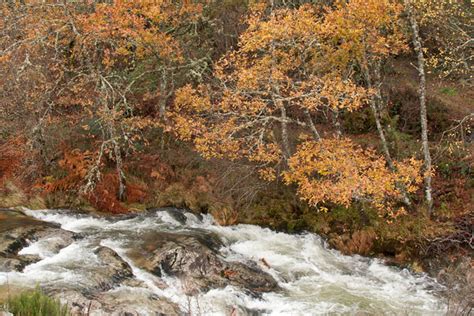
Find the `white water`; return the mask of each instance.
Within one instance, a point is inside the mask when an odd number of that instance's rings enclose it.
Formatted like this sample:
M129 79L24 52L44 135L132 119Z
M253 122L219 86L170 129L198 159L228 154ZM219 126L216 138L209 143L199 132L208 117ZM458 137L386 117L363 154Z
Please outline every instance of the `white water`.
M60 223L63 229L83 234L85 238L77 241L57 253L51 252L48 246L52 240L40 240L23 249L22 254L38 254L42 260L25 268L22 273L0 273L0 285L7 283L20 286L51 285L75 289L89 286L101 264L93 252L100 245L113 249L132 266L133 274L143 284L136 287L124 286L111 290L113 294L125 296L132 300L140 316L154 314L146 305L140 306L140 297L152 294L166 298L178 304L184 312L191 310L193 315L230 315L234 309L241 315L253 313L269 315L443 315L446 306L429 289L439 286L428 277L389 267L377 260L354 256L345 256L336 251L327 249L321 239L315 234L292 235L276 232L256 226L244 225L225 227L214 225L212 217L204 217L202 221L187 212L187 225L182 225L164 211L122 220L101 218L75 214L69 211L26 211L29 215L50 222ZM202 229L216 233L225 242L221 252L226 260L246 262L251 261L258 262L262 269L271 274L278 282L283 291L276 293L266 293L260 298L254 297L237 288L229 286L223 289L215 289L191 298L183 294L183 286L178 279L171 277L159 278L135 266L125 253L132 248L144 233L155 231L189 232L196 229ZM263 257L270 268L260 262Z

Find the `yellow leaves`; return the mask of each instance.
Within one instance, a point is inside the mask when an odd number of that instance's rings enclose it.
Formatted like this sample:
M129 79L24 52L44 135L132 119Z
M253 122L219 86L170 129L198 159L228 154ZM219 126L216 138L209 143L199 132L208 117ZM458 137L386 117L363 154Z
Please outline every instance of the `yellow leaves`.
M185 110L187 111L204 112L211 108L210 100L205 94L204 87L199 87L199 89L194 89L191 85L187 85L177 90L175 98L175 106L178 111Z
M264 180L271 182L271 181L275 181L277 177L276 176L276 172L274 168L264 168L258 170L259 176Z
M301 91L296 92L303 95L309 91L313 91L311 97L305 98L302 102L301 106L311 111L315 111L319 107L325 106L335 110L346 110L350 112L361 109L366 104L368 99L373 92L365 88L358 86L351 80L344 80L336 74L330 74L320 78L314 77L301 85ZM299 96L297 94L293 96Z
M400 195L397 184L401 184L413 191L421 181L419 174L421 162L413 159L398 163L398 172L391 172L387 167L385 161L372 150L363 149L348 139L326 139L319 142L307 141L298 146L297 151L289 160L289 170L284 173L284 179L287 184L296 183L300 197L315 206L321 203L333 203L348 206L355 200L363 200L370 201L374 207L384 211L389 210L391 205Z
M352 0L347 2L343 1L339 2L335 9L330 10L324 17L324 26L322 29L322 35L327 41L326 50L331 53L330 57L333 62L344 65L352 60L358 60L364 55L373 55L373 57L381 57L397 53L407 48L405 43L404 34L400 26L400 17L403 8L396 1L388 0Z
M426 58L426 64L432 70L436 70L440 76L447 77L449 76L457 78L461 77L468 78L472 78L473 64L472 45L468 45L472 40L472 21L473 17L472 4L463 4L463 1L440 0L436 1L412 0L410 2L420 27L424 42L430 45L424 48Z

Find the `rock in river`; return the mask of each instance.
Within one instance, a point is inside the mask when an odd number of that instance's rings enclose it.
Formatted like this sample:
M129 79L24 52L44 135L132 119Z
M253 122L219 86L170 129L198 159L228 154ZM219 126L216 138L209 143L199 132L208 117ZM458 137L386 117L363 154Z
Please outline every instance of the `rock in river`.
M160 277L163 273L174 276L179 277L186 286L185 291L191 295L201 291L206 291L212 288L222 288L228 285L236 286L255 294L278 290L277 282L267 273L263 271L256 265L246 265L242 263L225 261L220 255L217 248L220 243L218 236L204 232L195 231L187 233L154 232L143 237L143 247L131 249L128 253L129 257L134 261L136 265Z
M38 239L53 238L50 243L51 251L56 252L72 243L78 236L74 233L61 229L59 225L38 220L31 218L19 211L4 209L0 209L0 272L21 271L27 265L40 260L39 256L23 255L19 255L20 250Z

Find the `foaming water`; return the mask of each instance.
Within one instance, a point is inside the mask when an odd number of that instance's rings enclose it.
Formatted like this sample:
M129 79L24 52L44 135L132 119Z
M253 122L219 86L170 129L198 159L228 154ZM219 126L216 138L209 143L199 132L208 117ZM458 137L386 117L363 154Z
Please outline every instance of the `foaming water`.
M127 295L133 298L140 315L154 314L139 300L145 295L154 295L165 298L177 304L183 312L207 315L229 315L235 310L238 315L253 314L276 315L324 315L328 314L367 315L443 315L446 307L431 290L439 286L430 278L387 266L378 260L355 256L345 256L334 250L329 250L319 236L312 234L290 235L251 225L241 225L226 227L215 225L211 216L205 216L201 219L190 213L185 213L186 224L164 211L159 211L130 217L118 218L95 217L66 211L45 211L26 211L29 215L45 221L58 223L64 229L83 234L84 238L55 253L48 248L49 240L40 240L23 249L21 253L38 255L42 260L25 268L22 273L0 273L0 285L8 283L24 286L51 284L67 287L86 288L101 265L93 251L100 246L109 247L119 254L132 268L133 274L140 284L132 286L123 286L110 290L115 295ZM260 297L255 297L233 286L211 290L190 298L184 294L185 285L177 278L165 275L160 278L134 265L133 261L127 257L127 251L134 248L143 234L159 231L166 232L191 232L197 230L204 230L217 234L223 242L221 253L226 260L244 262L254 261L277 280L282 291L264 294Z

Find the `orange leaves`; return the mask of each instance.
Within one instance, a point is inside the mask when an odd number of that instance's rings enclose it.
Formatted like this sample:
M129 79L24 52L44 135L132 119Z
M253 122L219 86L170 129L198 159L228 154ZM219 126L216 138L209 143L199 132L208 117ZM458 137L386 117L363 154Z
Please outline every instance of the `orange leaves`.
M301 99L301 106L311 111L315 111L319 108L326 107L336 110L345 110L349 112L355 111L361 109L366 103L372 92L365 88L358 86L351 80L344 80L340 77L334 74L329 74L322 78L314 77L302 84L302 90L307 92L299 92L299 94L293 95L293 97ZM302 97L302 93L310 94L310 96ZM294 101L298 103L298 99Z
M121 204L117 197L116 192L118 192L118 188L119 184L118 177L115 173L108 173L99 181L92 192L86 194L86 197L91 204L97 209L101 211L112 213L122 213L126 212L126 208Z
M289 170L283 175L287 184L294 183L298 184L298 192L302 199L315 206L321 203L333 203L348 206L355 200L369 201L375 207L381 210L389 210L392 204L401 194L396 185L401 184L414 190L421 181L419 174L421 162L413 159L399 164L400 169L396 172L391 172L387 167L385 161L372 150L365 150L348 139L327 139L320 142L307 141L299 146L296 153L289 159Z
M163 59L178 61L182 59L181 52L178 42L170 35L163 31L161 27L165 24L172 24L181 23L187 19L193 19L202 12L202 6L192 4L176 6L167 1L118 1L113 4L97 4L94 14L84 14L78 18L81 30L88 35L81 38L84 44L92 49L100 42L105 46L104 50L103 65L110 67L117 61L125 61L130 58L143 59L152 56L158 56Z
M50 177L46 177L47 183L42 187L48 192L76 190L81 186L93 162L94 154L88 151L82 152L77 149L72 150L66 149L63 150L64 158L59 161L59 166L67 173L62 179L54 179Z
M287 43L291 42L298 46L304 46L316 39L321 26L314 9L310 6L305 5L296 10L284 9L274 10L268 19L263 19L261 15L252 15L247 22L249 23L249 28L241 37L240 46L240 50L245 53L264 49L268 49L272 42L277 41L283 43Z
M25 138L20 136L21 137L14 137L10 138L4 143L0 145L0 186L3 186L4 181L9 180L14 177L19 168L26 153L25 148Z
M259 173L262 178L270 181L276 179L277 175L274 167L283 160L282 149L282 136L277 136L283 125L294 125L304 129L312 135L316 134L313 122L302 122L302 114L315 115L322 109L329 109L335 111L353 111L361 109L372 92L358 85L332 64L329 70L323 61L325 33L321 16L315 6L304 5L296 9L276 9L270 12L263 10L263 2L253 8L247 22L249 27L240 37L238 49L229 53L216 63L215 74L220 83L216 89L200 86L193 88L189 85L178 90L175 97L174 111L170 116L174 123L174 130L181 139L193 142L196 149L206 158L224 158L232 160L245 159L261 166Z

